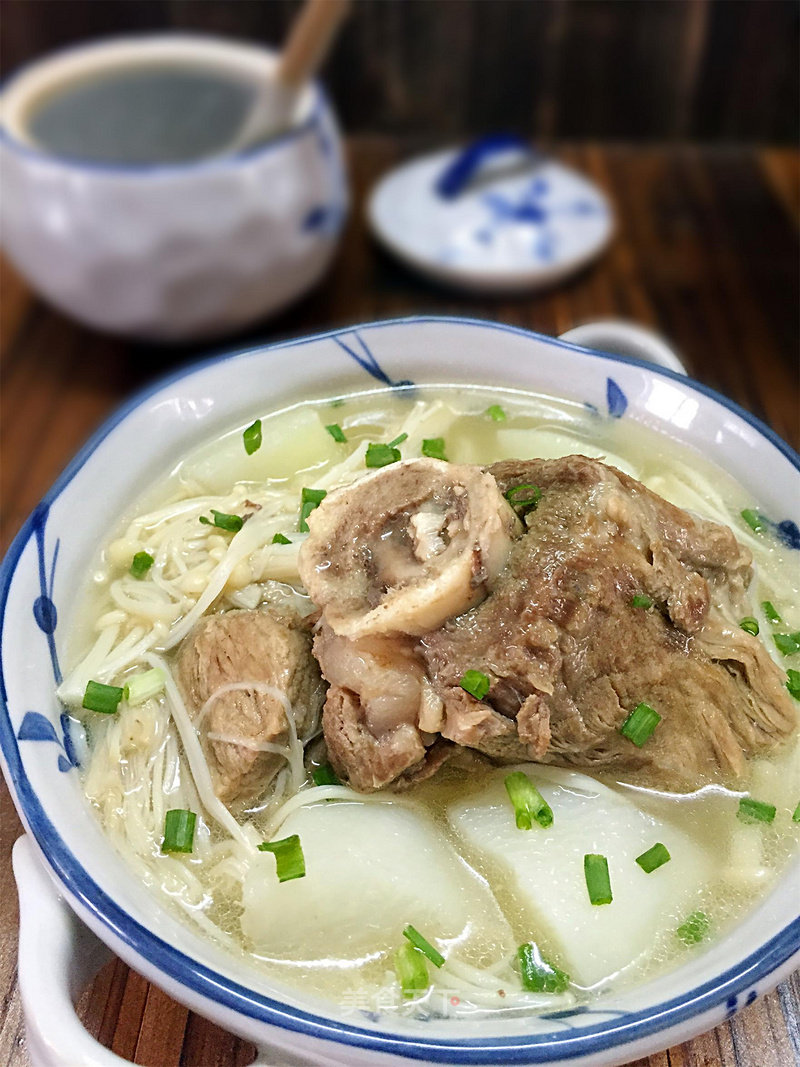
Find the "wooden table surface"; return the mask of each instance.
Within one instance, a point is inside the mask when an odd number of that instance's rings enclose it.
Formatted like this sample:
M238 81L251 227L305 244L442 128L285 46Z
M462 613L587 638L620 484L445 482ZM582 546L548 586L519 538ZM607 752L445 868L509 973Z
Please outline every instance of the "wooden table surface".
M364 193L389 165L406 155L410 146L373 138L350 144L354 208L335 267L318 290L279 318L235 339L233 344L297 336L328 327L418 312L462 314L495 319L554 334L599 316L622 316L657 328L677 345L695 376L757 414L797 447L800 436L798 361L800 154L786 149L569 146L559 151L562 158L585 169L610 193L619 214L619 235L602 259L560 289L533 298L489 300L462 298L428 286L375 248L363 223ZM202 347L163 349L128 343L84 330L37 300L6 264L0 273L1 295L0 546L4 552L21 523L79 445L124 396L154 376L208 351ZM254 1049L184 1009L117 960L103 970L81 1000L80 1011L89 1030L121 1056L154 1067L228 1067L250 1063ZM786 1067L800 1063L800 971L778 989L711 1033L640 1062L654 1067ZM18 914L9 854L21 829L4 783L0 786L0 1066L28 1065L15 969Z

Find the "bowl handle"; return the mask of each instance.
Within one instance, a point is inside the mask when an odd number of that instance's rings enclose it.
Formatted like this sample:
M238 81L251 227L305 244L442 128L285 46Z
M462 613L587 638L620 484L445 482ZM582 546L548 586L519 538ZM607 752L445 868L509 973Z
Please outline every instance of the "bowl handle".
M32 1067L130 1067L129 1063L107 1049L88 1033L76 1015L74 1004L96 972L113 956L110 950L77 918L57 891L36 854L28 835L23 835L14 844L12 856L14 873L19 893L20 925L18 977L25 1022L28 1051Z
M642 326L622 320L600 320L576 327L560 335L560 339L578 345L649 362L683 375L688 375L688 371L676 351L671 347L656 333Z

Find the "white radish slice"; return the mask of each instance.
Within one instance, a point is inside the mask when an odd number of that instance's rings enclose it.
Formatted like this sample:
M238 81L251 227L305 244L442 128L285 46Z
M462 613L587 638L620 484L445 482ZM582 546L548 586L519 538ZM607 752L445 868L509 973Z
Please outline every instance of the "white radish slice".
M546 944L556 963L581 986L594 986L648 956L658 935L675 929L691 910L712 873L712 860L681 831L635 807L629 800L587 776L532 764L522 767L551 806L554 817L551 826L524 831L516 828L514 811L503 784L510 767L494 773L483 788L449 807L448 817L457 834L485 870L491 885L505 881L526 926L523 937ZM584 875L584 855L592 853L607 856L613 897L611 905L591 905ZM672 860L648 875L634 861L657 842L665 844Z
M305 859L306 877L278 883L275 858L267 852L256 856L244 882L242 930L257 952L274 958L304 960L315 966L361 966L384 955L387 959L403 943L402 930L410 922L446 956L454 952L468 961L497 962L515 950L515 940L486 882L462 861L439 829L424 816L402 803L329 801L303 807L286 817L277 836L299 835Z

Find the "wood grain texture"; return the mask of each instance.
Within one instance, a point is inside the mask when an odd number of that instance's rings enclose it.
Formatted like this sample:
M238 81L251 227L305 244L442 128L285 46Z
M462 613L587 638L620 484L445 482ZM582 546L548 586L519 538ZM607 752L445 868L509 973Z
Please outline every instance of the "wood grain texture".
M361 208L366 190L385 169L408 152L410 143L388 138L358 138L350 147L356 205L334 268L317 291L276 320L233 340L232 345L295 336L332 326L415 312L466 314L509 322L553 334L598 316L625 316L653 326L675 341L697 377L762 417L796 446L800 441L797 326L800 271L797 221L800 208L800 153L780 150L565 145L559 155L589 172L611 195L619 214L619 235L604 257L563 287L535 298L484 300L462 297L427 285L378 249L366 235ZM154 376L202 354L200 347L169 349L126 343L82 329L34 298L7 265L0 272L3 334L0 367L0 543L4 550L30 510L83 440L125 395ZM118 1054L151 1067L245 1067L255 1050L174 1002L116 960L99 974L80 1002L80 1013L90 1031ZM800 977L797 973L779 989L711 1033L639 1062L639 1067L787 1067L800 1064ZM9 853L20 828L6 787L0 788L0 970L0 1067L28 1067L15 973L17 910ZM398 17L394 6L387 5L386 19Z
M356 0L351 18L324 72L347 129L356 133L426 134L437 137L461 137L501 126L538 138L615 138L655 140L674 137L795 143L800 119L797 59L800 5L791 0L403 0ZM277 44L282 41L300 0L3 0L2 68L7 72L36 56L74 42L113 34L171 29L213 33Z

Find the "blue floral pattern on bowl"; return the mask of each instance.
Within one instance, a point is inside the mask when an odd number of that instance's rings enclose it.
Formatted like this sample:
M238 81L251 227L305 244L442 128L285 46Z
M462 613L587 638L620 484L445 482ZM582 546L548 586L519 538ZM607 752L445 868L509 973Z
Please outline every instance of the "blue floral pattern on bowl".
M58 622L58 613L53 597L53 589L61 539L56 539L51 560L48 567L46 548L46 529L49 507L43 504L36 509L32 518L37 551L40 591L33 604L33 615L38 627L45 636L52 668L55 686L61 683L62 677L55 641L55 633ZM58 771L65 772L79 765L70 735L70 720L66 712L62 712L59 719L61 730L60 738L57 729L45 715L37 711L27 711L17 732L17 740L22 741L34 741L54 743L59 747Z

